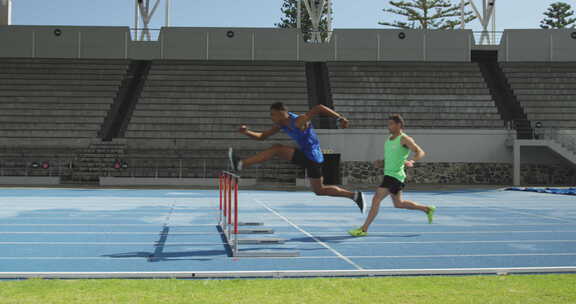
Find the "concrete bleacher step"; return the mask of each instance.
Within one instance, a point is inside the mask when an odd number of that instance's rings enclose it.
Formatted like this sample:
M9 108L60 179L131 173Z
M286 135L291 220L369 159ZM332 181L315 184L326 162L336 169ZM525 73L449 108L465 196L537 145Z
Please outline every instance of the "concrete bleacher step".
M574 95L570 94L562 94L564 95L556 94L552 94L549 92L546 94L523 94L515 92L517 97L519 101L523 102L524 101L574 101Z
M410 112L403 115L406 120L430 120L434 119L441 120L464 120L468 119L473 120L499 120L500 118L499 114L495 113L445 113L441 112L415 113ZM357 121L366 120L370 120L381 119L386 120L388 112L376 113L363 113L351 112L346 116L350 119L356 119Z
M262 75L258 74L254 75L211 75L190 75L183 77L173 77L169 75L162 75L152 74L147 79L147 84L154 85L159 85L173 83L176 85L182 85L191 84L199 82L230 82L234 81L247 82L303 82L307 80L305 75L292 75L278 76Z
M294 99L299 98L305 100L308 98L306 93L294 93L289 91L269 92L207 92L189 93L171 92L171 93L151 91L143 91L142 96L146 98L152 97L161 98L186 98L193 97L201 99L226 99L230 98L235 99L264 99L269 100L275 98L279 100L284 99ZM4 94L0 94L1 97Z
M0 97L4 96L9 97L13 96L16 97L34 97L38 96L55 97L67 96L74 97L106 97L113 98L116 96L116 92L112 91L100 91L96 90L92 91L75 91L71 90L67 91L31 91L23 89L21 90L0 90Z
M107 112L104 110L62 110L64 109L53 110L37 109L39 110L29 109L25 109L26 111L24 112L18 109L3 109L2 115L21 115L25 113L27 117L28 116L52 116L56 117L69 116L93 116L102 117Z
M104 97L82 96L28 96L24 97L20 96L0 96L0 102L4 102L29 103L35 103L58 104L76 104L74 103L86 104L90 103L95 104L102 103L111 104L113 100L113 97Z
M569 78L576 78L576 72L553 72L543 73L535 72L513 71L505 71L505 72L509 77L520 78L562 78L564 77Z
M32 123L25 121L17 123L12 123L0 122L0 130L97 130L100 126L99 124L89 123Z
M25 111L32 110L88 110L105 111L110 109L110 105L102 103L67 103L63 104L59 103L37 103L27 102L23 103L19 102L2 102L0 105L0 109L5 110Z
M441 88L337 88L333 87L332 90L333 94L351 94L363 95L380 94L391 94L398 95L400 94L413 95L411 94L420 95L428 94L433 95L440 95L445 94L448 89L452 94L461 95L488 95L490 91L486 88L480 89L449 88L451 89Z
M219 119L224 121L230 118L236 118L240 117L245 120L247 119L269 117L269 109L265 109L258 111L235 111L233 108L226 111L212 110L195 111L191 110L188 111L178 107L168 109L161 110L149 109L151 110L138 109L137 116L148 116L163 117L167 116L172 117L182 117L199 118L203 119L207 118L212 119Z
M405 77L398 75L391 74L379 75L359 75L337 74L330 75L331 83L335 84L342 83L374 82L375 83L436 83L440 84L447 83L451 84L458 83L481 83L484 81L481 74L475 75L458 76L448 77L436 77L425 75Z
M96 131L88 130L0 130L0 137L7 138L22 138L20 137L29 138L92 138L96 137Z
M550 107L542 105L537 107L524 105L524 111L528 114L565 114L569 115L572 114L572 115L576 114L576 102L575 102L569 107Z
M364 81L353 82L347 81L340 82L332 81L331 84L334 87L342 90L347 88L356 89L387 89L410 88L418 89L431 88L440 89L438 88L451 89L483 89L487 88L487 84L478 82L462 83L463 82L455 83L445 83L423 82L414 83L412 82L394 82L368 81L364 80Z
M124 75L112 74L77 74L73 73L65 74L52 74L48 73L40 74L17 74L3 73L0 69L0 79L5 80L21 80L28 81L26 80L39 81L45 80L60 81L72 80L85 81L97 80L108 81L116 81L120 82Z
M284 65L263 65L255 64L233 65L202 65L198 64L184 65L153 65L153 72L157 74L179 72L201 72L206 71L219 73L220 72L228 72L235 71L247 73L265 73L269 72L273 73L282 72L291 73L289 72L300 73L304 72L304 64Z
M233 111L238 113L251 112L259 112L267 114L269 113L269 106L257 105L233 104L222 104L218 103L214 104L196 104L192 103L188 104L178 103L158 102L160 103L150 103L138 104L136 108L139 110L161 110L169 108L172 110L193 111L201 112L213 112L220 111L218 112ZM289 110L292 111L309 111L309 106L305 104L299 104L297 105L290 105Z
M201 98L197 96L189 96L191 97L177 98L147 97L141 97L139 100L138 105L143 104L179 104L202 105L256 105L268 109L271 104L277 101L283 101L288 107L296 105L303 106L308 106L308 100L303 98L295 98L291 99L287 98L283 98L279 96L271 98L230 98Z
M121 83L119 79L108 80L110 79L62 79L5 79L0 83L5 86L8 85L27 85L36 86L40 85L47 86L117 86Z
M102 121L102 117L98 116L68 116L46 115L26 115L18 114L16 115L0 115L0 123L26 123L24 122L33 123L52 123L56 121L59 123L96 123L100 124Z
M428 129L432 128L439 129L468 128L479 128L500 129L506 126L502 120L494 120L479 119L475 120L467 119L453 119L445 121L418 119L407 119L408 124L407 128L411 129L416 128L423 128ZM364 119L355 123L354 128L380 128L382 129L387 127L383 119L375 120L368 120Z
M443 101L456 100L483 101L492 101L490 96L485 94L473 95L468 94L460 95L456 94L452 95L447 95L445 91L444 94L432 95L434 94L412 94L408 95L398 94L353 94L337 93L333 93L334 100L371 100L391 100L395 101L402 100L439 100Z
M571 112L567 113L565 111L562 113L542 113L528 112L527 115L530 120L538 121L541 120L549 120L558 121L565 120L572 121L576 120L575 112Z
M482 114L485 113L498 113L497 109L494 105L487 104L482 107L445 107L441 106L431 107L422 106L418 107L402 106L388 106L384 107L380 106L338 106L338 111L352 113L392 113L390 112L399 113L431 113L435 112L456 113Z
M24 84L15 84L5 85L0 82L0 91L14 91L31 90L35 90L47 92L73 92L77 91L90 92L94 91L105 92L116 92L118 88L118 85L90 85L92 86L84 85L82 86L64 85Z
M576 88L576 81L575 81L571 83L514 83L513 85L515 90L518 89L529 89L550 90L560 90L564 89L575 90Z
M224 80L216 79L210 80L182 81L158 82L160 81L147 81L145 88L164 90L201 87L206 88L232 87L249 88L259 88L266 87L279 88L283 87L298 88L306 88L306 83L304 80L300 81L296 80L284 81L273 81L269 79L260 81L243 81L239 79Z
M547 108L551 107L556 108L571 108L576 107L576 101L560 101L538 100L523 100L522 103L526 108L532 108L530 107L539 108Z
M528 88L514 88L514 92L518 95L543 95L547 94L560 95L569 95L571 96L576 95L576 88L572 89L566 88L560 89L556 88L556 89L552 88L548 89Z
M140 113L135 113L130 122L137 123L170 123L171 121L176 124L187 124L191 123L200 124L212 124L216 122L222 124L237 126L244 124L249 125L253 124L258 125L267 125L272 126L273 124L272 120L264 115L257 115L253 118L237 117L226 117L217 121L213 118L200 117L180 116L166 116L162 117L156 116L140 116ZM154 115L151 112L150 115ZM195 118L192 121L191 118Z
M150 70L155 76L164 75L172 77L177 77L183 79L190 76L208 76L213 75L234 76L238 76L263 75L281 77L290 77L294 76L297 77L301 77L305 75L304 69L300 70L288 71L256 71L234 70L223 70L219 71L207 70L169 70L159 71L155 69Z
M340 109L346 110L350 108L356 108L361 109L365 107L410 107L414 108L421 107L463 107L467 108L484 107L494 107L494 102L490 100L481 101L469 100L449 100L445 101L439 100L351 100L345 99L343 100L337 99L333 102Z
M279 87L258 87L260 86L247 87L235 85L236 86L204 86L206 87L197 86L185 87L187 86L171 87L147 87L145 91L148 97L148 93L172 95L177 94L183 94L210 93L214 94L223 93L237 93L242 94L247 93L258 94L262 93L266 94L282 94L286 93L295 94L301 93L303 97L306 93L306 87L301 86L297 87L277 86Z

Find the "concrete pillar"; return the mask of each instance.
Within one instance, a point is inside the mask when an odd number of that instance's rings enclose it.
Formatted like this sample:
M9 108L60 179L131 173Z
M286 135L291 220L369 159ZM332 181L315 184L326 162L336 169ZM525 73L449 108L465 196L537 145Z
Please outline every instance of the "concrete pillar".
M521 162L521 146L518 140L517 139L514 143L513 158L513 182L514 186L521 186L521 172L520 168Z
M12 0L0 0L0 26L11 25L11 8Z

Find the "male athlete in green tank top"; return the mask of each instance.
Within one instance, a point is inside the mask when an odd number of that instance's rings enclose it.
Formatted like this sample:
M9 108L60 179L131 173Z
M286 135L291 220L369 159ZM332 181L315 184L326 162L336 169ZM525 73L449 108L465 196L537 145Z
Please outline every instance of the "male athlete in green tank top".
M388 121L388 128L391 134L384 144L384 176L382 184L378 187L372 201L372 205L368 216L363 226L357 229L350 230L349 234L353 236L366 236L370 225L374 220L378 213L381 201L390 194L396 208L415 210L419 210L426 213L430 224L432 223L436 207L420 205L414 202L402 199L402 190L405 186L404 182L406 178L405 167L413 167L414 163L425 156L425 152L415 143L414 139L403 133L404 121L400 115L392 115ZM411 151L415 154L412 160L408 160ZM377 161L375 165L382 166L382 161Z

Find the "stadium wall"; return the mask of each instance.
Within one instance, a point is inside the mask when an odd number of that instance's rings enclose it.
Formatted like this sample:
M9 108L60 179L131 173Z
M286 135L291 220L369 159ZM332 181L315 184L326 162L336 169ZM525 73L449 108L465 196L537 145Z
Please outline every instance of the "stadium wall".
M408 170L408 183L441 184L494 184L507 185L512 184L513 162L513 150L510 144L517 135L506 130L444 129L407 129L406 133L412 136L427 153L426 157L413 168ZM384 142L389 134L385 129L351 129L347 130L317 130L323 148L333 153L341 154L341 173L344 184L378 184L382 176L382 169L373 167L372 161L383 159ZM523 148L521 172L523 183L532 184L566 185L576 183L576 168L546 148Z
M557 62L576 61L576 29L557 29L553 30L531 29L525 29L519 30L513 29L504 31L499 48L499 61L504 62Z
M0 50L0 57L77 58L98 58L147 60L160 59L191 60L270 60L313 61L469 61L472 42L472 32L468 30L436 31L381 29L334 29L330 43L306 43L297 29L262 28L200 28L170 27L161 29L157 41L133 41L129 27L85 27L63 26L2 26L0 30L0 40L4 46Z

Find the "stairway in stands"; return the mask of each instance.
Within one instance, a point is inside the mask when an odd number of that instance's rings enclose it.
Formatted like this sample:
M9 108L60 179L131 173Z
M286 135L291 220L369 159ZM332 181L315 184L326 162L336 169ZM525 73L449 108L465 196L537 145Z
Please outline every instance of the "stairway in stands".
M116 161L120 161L124 159L124 152L126 147L125 140L117 139L113 141L105 141L95 140L90 144L88 148L82 150L78 155L72 177L68 182L78 184L99 184L99 177L110 176L114 170L121 170L121 168L117 169L113 167Z

